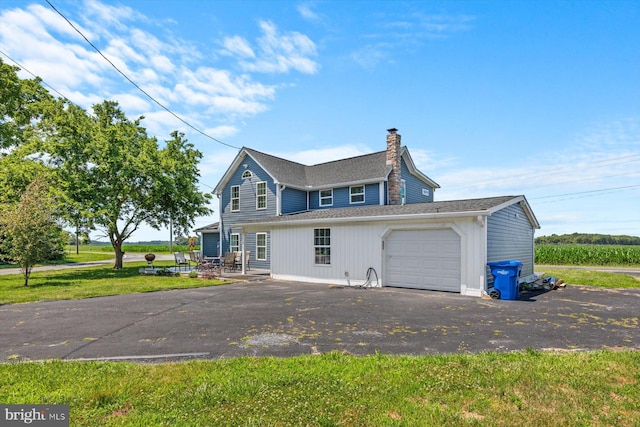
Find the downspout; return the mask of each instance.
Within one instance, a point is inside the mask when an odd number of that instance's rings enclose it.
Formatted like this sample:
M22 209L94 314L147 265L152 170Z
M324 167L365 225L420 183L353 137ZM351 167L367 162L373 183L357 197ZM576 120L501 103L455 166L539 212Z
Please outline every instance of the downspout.
M276 183L277 194L276 195L276 215L281 217L282 213L282 192L286 189L286 185L282 184Z

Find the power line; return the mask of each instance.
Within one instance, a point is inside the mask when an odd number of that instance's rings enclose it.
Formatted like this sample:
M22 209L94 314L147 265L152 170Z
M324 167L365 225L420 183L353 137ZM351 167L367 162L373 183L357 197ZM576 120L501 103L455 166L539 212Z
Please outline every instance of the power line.
M142 93L159 106L180 121L190 128L204 136L220 144L231 148L240 149L239 147L226 143L216 138L211 136L192 125L157 100L132 80L123 72L110 60L68 19L48 0L45 1L50 5L50 7L60 15L81 37L121 75Z
M631 155L626 155L592 162L588 167L592 169L606 167L614 166L622 164L631 163L640 161L640 154L633 154ZM543 170L531 173L518 175L510 175L509 178L513 180L527 178L533 178L542 176L546 176L550 173L548 169L543 169ZM462 185L448 187L448 189L453 189L471 187L493 184L498 181L494 179L491 180ZM564 181L562 181L557 184L564 183ZM625 160L623 161L617 161L619 160ZM574 173L574 170L570 171ZM607 163L612 162L614 163Z
M65 100L75 105L80 108L80 106L72 101L40 77L36 75L29 70L21 64L0 49L0 54L4 55L7 58L15 64L20 68L35 78L40 80L43 84L52 90Z
M592 193L605 192L628 189L633 188L640 187L640 184L635 184L635 185L616 187L594 190L585 191L561 194L548 196L544 196L531 198L531 200L547 199L552 198L563 197L568 196L588 194Z

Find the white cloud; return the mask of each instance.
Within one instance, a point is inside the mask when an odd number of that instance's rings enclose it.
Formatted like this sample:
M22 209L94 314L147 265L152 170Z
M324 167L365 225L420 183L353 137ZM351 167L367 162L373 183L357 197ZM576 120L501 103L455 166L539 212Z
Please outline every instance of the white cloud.
M205 129L206 133L218 139L222 139L231 137L236 135L240 130L236 127L231 125L222 125L214 127Z
M200 164L201 177L200 181L209 185L210 186L215 186L227 170L238 153L238 150L230 148L222 147L214 152L205 155Z
M297 8L298 11L303 18L309 21L315 22L323 19L322 15L321 15L313 10L314 4L311 2L306 2L298 5Z
M371 153L371 151L368 147L352 145L345 145L339 146L305 150L301 151L276 154L275 155L286 159L306 165L313 165L362 155Z
M393 63L398 56L419 46L427 40L451 37L453 34L471 30L475 17L467 15L437 14L428 14L421 12L411 12L404 10L401 15L383 15L373 16L367 21L371 23L371 30L363 33L362 38L368 41L365 45L354 50L350 55L351 59L364 68L371 69L382 63Z
M88 22L98 23L104 27L114 27L118 29L123 30L127 28L124 22L137 19L144 19L144 16L138 13L132 8L124 6L112 6L93 0L84 0L84 10L85 20Z
M194 47L192 42L174 38L168 29L152 35L146 27L165 25L167 21L150 20L130 7L105 4L95 0L89 0L80 5L60 9L70 21L86 35L118 69L159 102L195 126L204 127L228 126L225 131L232 134L238 131L234 124L237 119L266 111L278 88L285 86L285 82L264 84L249 74L238 74L221 66L214 69L205 55ZM60 16L54 11L39 5L30 5L22 9L0 10L0 48L74 102L86 108L109 98L119 102L126 114L146 115L148 128L162 134L182 123L171 117L165 118L166 112L152 101L147 99L106 61ZM257 40L255 50L246 39L236 36L228 36L221 41L228 54L242 61L253 61L246 68L252 71L282 73L290 71L313 73L319 68L313 59L316 54L314 43L305 35L295 32L280 32L272 22L261 22L262 37ZM20 77L32 78L23 72Z
M243 58L255 58L255 54L247 41L243 38L239 36L234 36L230 37L226 37L223 41L224 51L222 53Z
M148 98L128 93L122 93L120 94L114 94L113 99L117 100L119 104L124 111L128 111L134 114L140 115L147 111L151 108Z
M372 69L381 63L386 63L390 61L390 49L387 48L387 44L378 44L374 45L368 45L350 54L351 59L365 69Z
M237 36L224 38L224 49L220 52L226 55L232 55L238 58L240 66L246 71L250 72L273 73L286 73L292 70L307 74L314 74L319 70L319 65L314 59L317 55L315 43L307 36L298 32L289 32L282 35L275 24L269 21L261 21L259 25L263 34L258 40L258 51L252 49L247 41Z

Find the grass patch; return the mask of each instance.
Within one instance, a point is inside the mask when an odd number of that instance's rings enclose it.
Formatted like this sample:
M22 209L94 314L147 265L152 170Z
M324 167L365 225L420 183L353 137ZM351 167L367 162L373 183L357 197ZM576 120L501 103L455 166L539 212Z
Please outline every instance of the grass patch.
M215 280L192 279L185 276L177 277L139 275L139 268L147 266L146 262L125 263L123 270L114 270L111 265L53 271L32 272L28 287L23 286L24 280L23 276L19 274L5 275L0 276L0 304L20 303L47 300L80 299L85 298L173 289L184 289L215 285L225 283ZM172 262L157 262L156 267L165 267L174 266Z
M561 269L545 268L539 269L545 272L545 276L554 276L563 280L568 284L581 285L608 288L640 288L640 280L628 275L614 273L584 270Z
M564 425L601 425L640 426L640 414L637 410L640 396L640 352L627 351L621 352L603 351L567 354L543 353L531 350L522 353L430 356L383 356L353 357L338 353L290 358L246 358L161 364L145 364L102 362L69 362L15 363L0 365L0 401L7 403L70 404L71 425L176 425L359 426L506 425L533 426Z

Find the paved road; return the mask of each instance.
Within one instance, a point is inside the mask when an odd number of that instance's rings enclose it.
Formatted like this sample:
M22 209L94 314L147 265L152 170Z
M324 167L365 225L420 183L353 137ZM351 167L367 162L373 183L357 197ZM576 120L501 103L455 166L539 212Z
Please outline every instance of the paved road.
M48 359L102 359L159 361L195 358L221 358L243 356L288 356L320 353L335 350L360 355L373 354L377 351L387 354L422 354L540 349L585 350L608 348L640 349L639 323L640 289L611 290L574 286L543 293L526 293L519 301L486 300L449 293L387 288L366 290L314 284L265 280L206 288L137 294L69 301L58 301L0 306L0 361Z
M31 272L42 271L59 270L75 268L89 267L99 265L105 265L114 264L115 259L106 260L74 263L39 266L33 268ZM136 253L132 254L125 254L124 262L144 261L144 254L139 254ZM21 273L20 268L4 268L0 270L0 275L19 274ZM155 256L157 260L174 260L174 255L168 254L160 254Z

